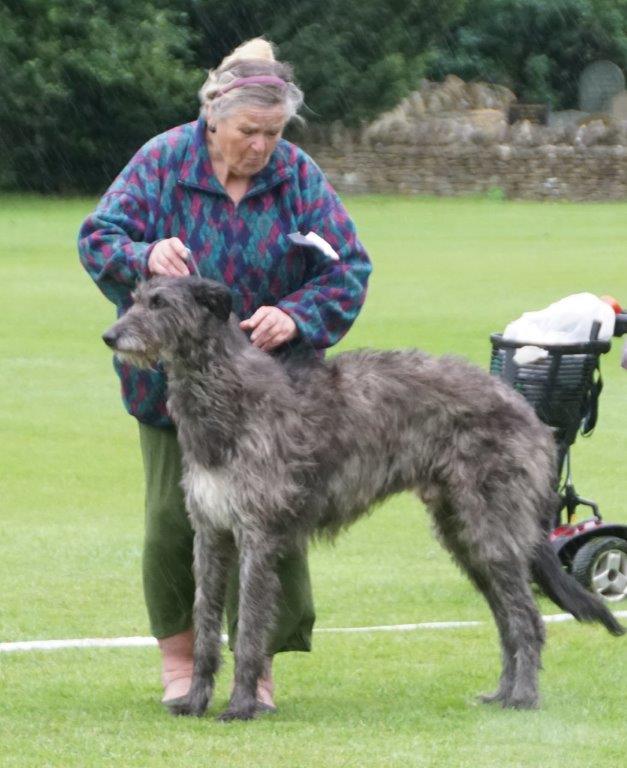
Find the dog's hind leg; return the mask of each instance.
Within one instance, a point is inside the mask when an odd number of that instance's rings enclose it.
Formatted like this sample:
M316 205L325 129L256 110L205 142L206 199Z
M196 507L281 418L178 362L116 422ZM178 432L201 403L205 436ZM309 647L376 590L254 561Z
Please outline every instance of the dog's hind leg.
M481 697L484 702L500 702L504 707L525 708L534 708L539 704L538 675L541 651L544 641L544 627L522 569L513 574L512 563L505 564L487 564L478 578L469 573L486 598L495 619L501 640L503 667L498 688L495 692Z
M258 710L256 695L258 677L262 676L266 657L267 639L275 614L280 584L276 572L277 551L271 539L267 535L262 539L244 536L240 544L239 592L237 637L235 647L235 666L234 687L227 710L219 716L218 720L227 721L236 719L245 720L253 718Z
M196 527L194 542L194 573L196 584L194 608L194 661L192 681L190 691L183 697L168 702L168 707L173 714L202 716L211 700L215 675L219 667L221 655L221 630L228 572L231 564L235 558L236 552L232 536L229 532L217 530L203 525Z
M502 612L489 587L485 574L468 567L464 569L473 583L486 599L494 616L499 636L501 647L502 670L497 690L490 694L479 695L479 699L485 703L498 702L502 703L511 697L514 688L516 667L515 652L515 645L510 642L509 634L506 622L502 620Z
M540 655L544 639L544 627L529 586L527 568L524 562L519 562L503 538L499 539L498 535L478 537L463 524L453 505L441 502L432 510L441 538L458 563L486 599L495 619L500 638L503 667L498 688L493 694L483 697L483 701L497 701L505 707L534 708L538 703L538 673L540 666Z

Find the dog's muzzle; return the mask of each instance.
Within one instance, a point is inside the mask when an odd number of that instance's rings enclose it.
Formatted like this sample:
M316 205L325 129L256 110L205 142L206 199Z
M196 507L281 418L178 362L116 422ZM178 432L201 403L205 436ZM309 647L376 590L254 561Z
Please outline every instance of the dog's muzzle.
M140 338L135 334L129 331L126 326L122 327L116 323L102 335L102 339L109 348L114 351L115 355L119 361L130 364L136 367L144 369L152 368L157 361L159 356L157 350L150 350L146 348L145 340Z
M118 334L110 329L110 330L106 331L102 336L103 341L112 349L116 349L116 345L118 337Z

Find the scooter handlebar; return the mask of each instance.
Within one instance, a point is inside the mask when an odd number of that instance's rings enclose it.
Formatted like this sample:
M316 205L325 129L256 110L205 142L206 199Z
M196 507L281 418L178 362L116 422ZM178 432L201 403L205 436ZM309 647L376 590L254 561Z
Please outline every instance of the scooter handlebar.
M619 337L627 334L627 312L621 312L616 315L615 325L614 332L613 336Z

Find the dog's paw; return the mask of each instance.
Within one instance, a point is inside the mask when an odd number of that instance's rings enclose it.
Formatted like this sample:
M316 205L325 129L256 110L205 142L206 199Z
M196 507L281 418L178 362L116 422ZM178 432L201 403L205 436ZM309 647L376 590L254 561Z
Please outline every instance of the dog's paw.
M209 696L205 689L197 690L192 689L189 693L182 697L163 702L171 714L175 716L194 716L199 717L203 716L207 708L209 701Z
M501 703L503 708L507 708L525 710L531 710L539 708L539 697L535 694L519 695L514 694L504 699Z
M220 722L231 722L235 720L247 721L254 719L258 712L257 706L254 702L252 705L241 706L236 708L230 706L216 718Z

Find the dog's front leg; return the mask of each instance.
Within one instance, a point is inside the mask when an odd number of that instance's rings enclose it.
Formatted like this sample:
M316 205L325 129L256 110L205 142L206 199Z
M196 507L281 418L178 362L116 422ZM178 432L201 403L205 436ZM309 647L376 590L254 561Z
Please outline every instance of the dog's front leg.
M205 711L211 699L214 683L214 678L219 666L221 657L221 629L228 571L236 553L232 535L224 531L220 531L200 525L196 527L194 539L194 574L196 585L194 608L194 663L191 687L187 695L168 703L168 707L173 714L201 716Z
M234 687L227 710L219 716L219 720L226 721L237 719L246 720L253 718L257 711L256 689L259 677L263 674L264 660L267 654L267 639L274 620L279 589L279 583L276 571L276 549L265 533L262 540L252 534L243 537L240 547L238 626L235 653L235 674Z

